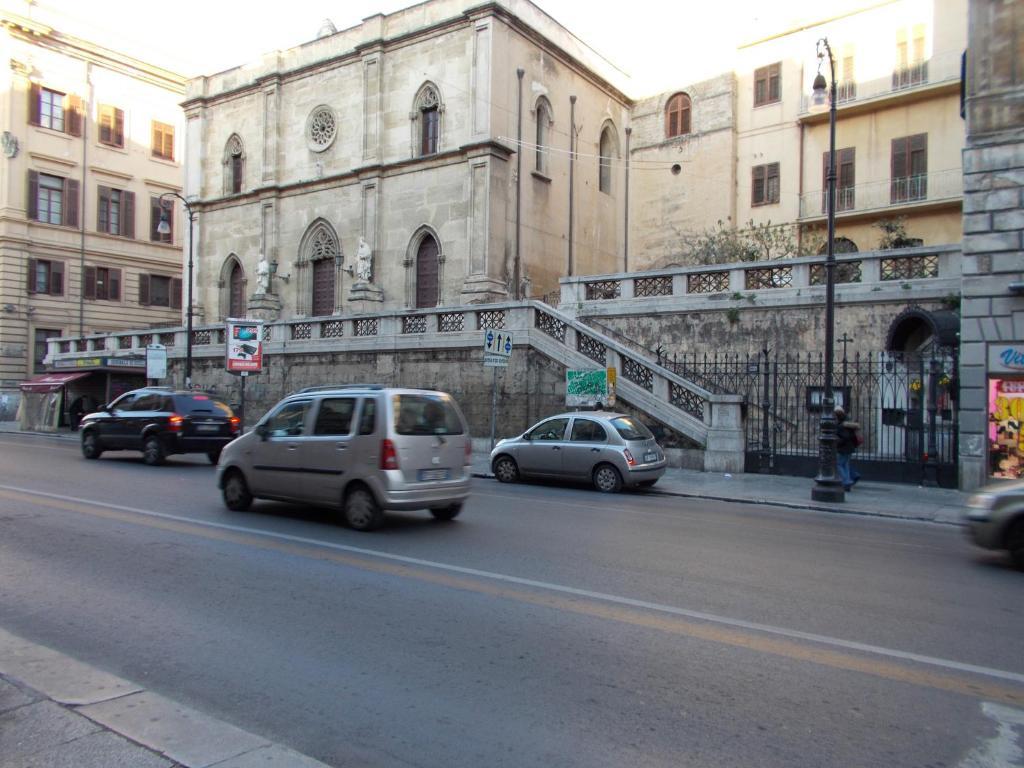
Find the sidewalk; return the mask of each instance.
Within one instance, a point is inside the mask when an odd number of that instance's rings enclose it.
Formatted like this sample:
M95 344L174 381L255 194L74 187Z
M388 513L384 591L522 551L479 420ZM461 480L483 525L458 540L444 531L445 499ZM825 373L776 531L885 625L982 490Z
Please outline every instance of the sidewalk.
M160 696L131 683L0 629L0 768L204 768L215 765L220 768L327 768L323 763Z
M790 508L926 521L960 525L968 494L953 489L931 488L907 484L860 481L852 491L845 493L845 502L832 504L813 501L810 495L815 481L811 478L776 475L708 473L694 470L670 468L649 493L673 496L769 505ZM494 478L489 466L489 454L474 451L473 472L476 477Z
M810 496L815 481L811 478L778 475L709 473L693 470L670 468L650 492L664 495L770 505L789 508L927 521L939 523L961 525L963 511L969 494L953 489L931 488L908 484L861 481L847 494L843 503L830 504L813 501ZM474 477L493 478L489 463L488 440L474 439L472 463ZM39 436L59 440L78 441L78 433L65 429L57 433L20 432L17 422L0 422L0 432Z

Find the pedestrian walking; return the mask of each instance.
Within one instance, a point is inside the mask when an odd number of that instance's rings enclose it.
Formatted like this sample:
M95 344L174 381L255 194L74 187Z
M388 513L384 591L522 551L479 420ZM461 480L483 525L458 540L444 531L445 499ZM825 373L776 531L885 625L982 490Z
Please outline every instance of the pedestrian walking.
M841 407L836 407L834 411L837 422L837 469L840 475L845 491L850 491L860 478L860 473L851 465L851 458L853 453L862 441L858 433L860 426L857 422L847 420L845 410Z

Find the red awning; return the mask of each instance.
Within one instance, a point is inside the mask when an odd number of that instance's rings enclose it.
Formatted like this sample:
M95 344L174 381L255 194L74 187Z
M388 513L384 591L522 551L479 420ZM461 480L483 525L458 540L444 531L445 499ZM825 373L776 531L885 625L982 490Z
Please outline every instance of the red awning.
M77 379L90 375L90 372L70 372L66 373L50 373L35 377L19 384L20 388L24 391L31 392L50 392L57 391L66 384Z

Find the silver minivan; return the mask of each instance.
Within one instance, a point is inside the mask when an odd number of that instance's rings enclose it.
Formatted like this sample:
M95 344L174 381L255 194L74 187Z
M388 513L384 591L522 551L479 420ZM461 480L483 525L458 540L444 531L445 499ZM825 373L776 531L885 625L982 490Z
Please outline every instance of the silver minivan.
M217 481L227 508L244 512L256 498L339 507L350 527L362 531L375 530L383 521L383 510L428 509L437 520L455 519L469 494L471 475L471 440L465 419L453 397L441 391L393 388L371 385L308 388L284 398L261 418L252 430L225 446L217 466Z

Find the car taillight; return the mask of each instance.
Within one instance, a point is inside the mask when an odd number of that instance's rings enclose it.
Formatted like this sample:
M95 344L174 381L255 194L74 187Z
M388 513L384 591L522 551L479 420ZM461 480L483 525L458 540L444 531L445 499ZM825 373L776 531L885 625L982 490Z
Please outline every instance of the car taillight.
M636 466L636 461L631 452L627 449L623 449L624 456L628 465L631 466Z
M383 439L381 446L380 468L386 470L395 470L399 469L399 465L397 453L394 443L389 439Z
M467 437L465 442L464 453L464 465L468 466L472 464L472 449L471 440Z
M168 430L177 432L182 430L183 424L185 420L183 416L176 414L171 414L168 419Z
M237 433L240 429L240 418L233 416L229 418L230 427L231 431Z

